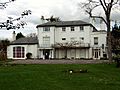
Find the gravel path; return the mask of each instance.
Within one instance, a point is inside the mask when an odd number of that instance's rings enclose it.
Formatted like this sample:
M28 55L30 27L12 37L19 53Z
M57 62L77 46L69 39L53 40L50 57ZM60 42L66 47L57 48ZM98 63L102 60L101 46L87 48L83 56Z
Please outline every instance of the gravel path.
M11 64L87 64L100 63L108 63L108 60L15 60L8 63Z

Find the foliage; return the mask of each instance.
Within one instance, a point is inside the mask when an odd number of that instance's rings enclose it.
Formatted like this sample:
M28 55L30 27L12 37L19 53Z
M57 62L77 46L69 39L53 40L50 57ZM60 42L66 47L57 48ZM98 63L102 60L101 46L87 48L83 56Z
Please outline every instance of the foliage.
M114 55L113 56L113 60L115 60L117 64L116 67L120 67L120 29L117 24L115 24L111 33L111 38L112 44L111 42L112 46L112 51Z
M0 40L0 60L6 60L7 58L7 47L10 43L11 42L7 39L5 40Z
M7 47L10 43L11 42L7 39L3 40L0 40L0 48L1 50L6 51L7 49Z
M2 22L0 22L0 28L6 28L7 30L14 29L18 29L22 27L23 29L25 24L26 26L26 22L22 21L21 21L16 24L14 24L14 21L18 21L22 19L20 18L24 18L23 17L28 15L31 14L31 10L24 10L26 11L22 12L21 16L17 18L8 17L8 19L6 21ZM9 1L2 3L0 3L0 9L3 9L7 7L5 6L9 5L7 4L12 2L16 0L9 0Z
M50 18L44 18L44 16L41 16L41 20L46 20L52 22L56 22L61 21L59 17L55 17L51 16Z
M116 5L116 7L120 5L119 2L120 4L120 0L87 0L87 2L83 3L82 4L82 8L85 8L85 12L88 14L89 14L90 17L96 19L94 18L99 18L101 20L106 24L107 30L107 36L108 40L107 38L108 50L108 58L111 63L112 61L112 54L111 39L111 32L110 27L111 29L111 22L110 24L111 20L110 21L111 18L112 10ZM97 15L92 12L98 7L102 7L102 9L104 13L104 15Z
M118 54L120 54L120 30L116 24L115 24L111 33L112 39L111 38L112 42L112 47L113 53Z
M5 66L0 66L0 90L39 90L120 90L120 69L118 68L112 67L116 65L112 64L108 65L109 64L90 64L84 65L76 64L68 65L64 65L60 64L62 65L23 65ZM62 71L67 70L72 69L77 70L81 68L85 68L88 69L88 73L74 73L70 74Z
M21 33L21 32L16 35L16 40L20 38L26 37Z

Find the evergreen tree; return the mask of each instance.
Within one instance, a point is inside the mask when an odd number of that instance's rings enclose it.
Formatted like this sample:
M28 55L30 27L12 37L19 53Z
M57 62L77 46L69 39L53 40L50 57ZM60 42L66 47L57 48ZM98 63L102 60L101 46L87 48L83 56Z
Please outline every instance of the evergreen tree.
M21 32L17 34L16 39L16 40L20 38L25 37Z

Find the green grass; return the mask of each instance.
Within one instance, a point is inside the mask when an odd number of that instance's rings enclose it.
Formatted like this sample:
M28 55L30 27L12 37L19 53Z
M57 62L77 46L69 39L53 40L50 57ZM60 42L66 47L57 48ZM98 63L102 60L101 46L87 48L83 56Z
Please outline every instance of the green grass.
M107 64L91 64L83 65L75 64L73 65L25 65L7 66L0 66L0 90L120 90L120 68L116 68L114 64L109 65ZM77 70L80 69L80 68L89 70L88 71L88 73L74 73L70 74L64 71L71 69Z

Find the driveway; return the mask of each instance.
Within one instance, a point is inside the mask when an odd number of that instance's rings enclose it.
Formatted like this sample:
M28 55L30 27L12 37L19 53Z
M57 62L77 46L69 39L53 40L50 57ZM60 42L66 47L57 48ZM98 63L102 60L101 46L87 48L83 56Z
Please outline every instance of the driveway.
M91 64L104 63L108 63L108 60L15 60L8 63L13 64Z

